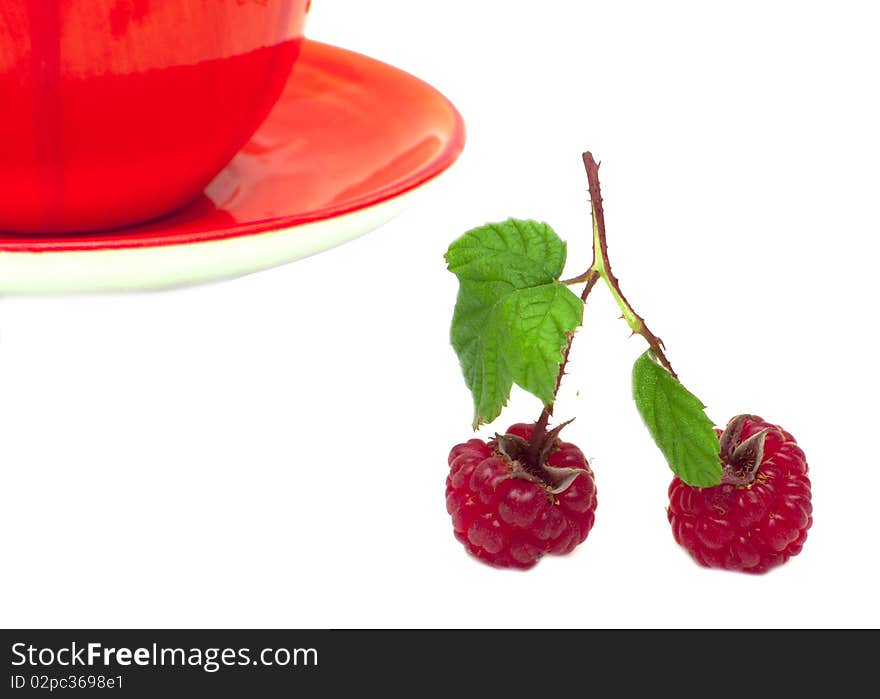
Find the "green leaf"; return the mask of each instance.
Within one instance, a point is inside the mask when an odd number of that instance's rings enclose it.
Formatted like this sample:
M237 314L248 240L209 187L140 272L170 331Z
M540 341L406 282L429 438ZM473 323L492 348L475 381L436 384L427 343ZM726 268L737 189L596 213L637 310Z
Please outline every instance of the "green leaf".
M558 280L562 272L566 257L566 245L546 223L527 220L509 219L503 222L488 224L466 232L450 246L445 256L449 269L462 281L505 282L516 288L525 288Z
M536 396L545 404L553 402L556 389L557 376L568 334L574 331L582 322L583 304L579 297L562 284L553 283L514 292L507 297L501 308L503 323L509 330L507 349L515 383Z
M454 242L445 255L449 268L459 279L460 287L453 315L450 340L459 358L465 381L474 399L474 427L496 419L507 402L514 382L548 404L554 400L557 374L569 335L580 325L583 309L582 301L558 280L565 263L566 246L546 223L510 220L473 229Z
M690 485L700 487L710 487L720 484L722 474L719 439L712 423L705 413L703 403L657 362L648 351L641 355L634 364L632 375L633 396L638 410L653 439L665 457L673 472Z

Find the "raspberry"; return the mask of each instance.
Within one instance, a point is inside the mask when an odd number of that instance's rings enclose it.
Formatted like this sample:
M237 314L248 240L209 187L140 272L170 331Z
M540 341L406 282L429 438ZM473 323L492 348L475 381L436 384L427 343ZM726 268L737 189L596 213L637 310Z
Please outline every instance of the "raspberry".
M453 448L449 456L450 471L446 483L446 502L456 537L472 555L491 565L526 569L531 567L545 554L567 554L584 541L593 525L597 502L594 476L584 455L575 445L557 440L558 429L549 432L536 465L528 465L527 453L534 426L520 423L511 426L505 436L498 435L488 442L472 439Z
M708 488L691 487L675 476L669 488L669 506L667 512L675 540L703 566L761 574L800 553L812 521L811 488L805 455L789 432L756 416L740 415L731 420L721 436L722 484Z

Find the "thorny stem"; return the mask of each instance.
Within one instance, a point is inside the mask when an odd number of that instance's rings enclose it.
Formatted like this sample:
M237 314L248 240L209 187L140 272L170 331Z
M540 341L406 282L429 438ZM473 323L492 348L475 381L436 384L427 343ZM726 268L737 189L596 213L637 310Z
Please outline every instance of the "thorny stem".
M588 271L576 277L560 282L566 285L586 283L580 297L584 303L599 278L604 280L633 333L640 335L646 340L653 354L665 369L677 380L677 375L665 354L663 342L647 326L643 318L638 315L621 291L618 279L613 274L608 256L603 204L598 173L599 165L588 150L582 156L588 179L592 214L593 260ZM548 436L547 425L553 412L554 402L545 405L536 424L526 451L526 459L529 464L538 464ZM558 392L568 360L574 334L572 332L563 351L555 388L554 397Z
M543 443L547 433L547 425L555 404L551 402L545 405L533 431L526 454L527 461L531 464L536 464L542 452ZM558 393L568 360L569 355L575 333L571 333L563 351L562 358L557 376L554 396ZM599 273L591 268L580 281L585 281L586 284L580 296L581 300L584 304L593 287L600 277Z
M583 283L589 280L592 275L596 274L592 268L586 272L576 277L571 278L559 281L562 284L568 286Z
M678 378L665 354L663 342L647 327L643 318L637 314L620 289L619 282L612 272L608 257L603 205L598 174L599 166L589 151L582 155L588 179L593 222L593 262L587 274L595 273L605 281L633 333L640 335L646 340L653 354L661 364L673 377Z

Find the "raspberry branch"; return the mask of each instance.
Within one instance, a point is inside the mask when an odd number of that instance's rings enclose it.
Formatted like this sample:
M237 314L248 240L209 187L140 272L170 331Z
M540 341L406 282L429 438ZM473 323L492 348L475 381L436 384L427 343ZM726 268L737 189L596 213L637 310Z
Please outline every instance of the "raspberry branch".
M609 262L598 164L589 151L582 153L591 203L593 259L586 273L561 281L567 246L545 222L512 219L471 229L450 245L444 259L460 283L449 337L474 400L474 428L496 419L506 405L514 383L541 400L542 412L534 425L516 424L487 442L474 438L454 447L448 457L450 472L446 482L446 503L456 535L470 553L493 566L529 568L544 554L566 554L585 539L593 524L596 501L595 479L587 461L578 447L558 439L570 420L548 429L577 328L582 324L586 299L601 277L634 335L641 335L649 346L632 364L632 399L647 429L675 476L669 490L667 514L675 539L702 565L760 574L799 553L812 523L811 489L806 459L790 433L751 414L738 415L722 431L716 429L701 400L681 384L666 355L663 343L648 327L623 294ZM580 297L568 286L584 284Z
M642 317L638 315L621 291L618 280L613 274L608 256L603 205L598 173L599 165L588 150L582 156L588 179L593 223L593 261L589 271L569 282L574 283L594 279L596 274L604 280L633 333L640 335L646 340L653 354L661 364L673 377L678 378L665 354L663 341L649 330Z
M677 375L666 356L663 341L649 329L644 320L635 310L621 291L619 281L613 273L608 255L603 203L598 173L599 166L590 151L586 151L582 156L588 179L592 218L593 248L593 258L590 268L583 274L561 282L566 285L586 283L580 297L584 303L599 278L604 280L633 333L642 336L647 342L652 353L664 368L677 380ZM548 437L547 425L553 412L554 402L549 402L544 406L531 437L526 453L528 463L537 464L545 448ZM567 363L573 337L571 332L563 352L556 383L554 398L558 392Z

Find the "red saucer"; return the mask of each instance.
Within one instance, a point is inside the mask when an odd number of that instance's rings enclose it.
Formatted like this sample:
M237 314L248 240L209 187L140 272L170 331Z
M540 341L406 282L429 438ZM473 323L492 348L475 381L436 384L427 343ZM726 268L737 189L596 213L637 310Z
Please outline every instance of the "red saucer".
M331 219L379 205L418 187L450 166L462 151L465 136L462 119L452 104L436 90L410 74L359 54L313 41L306 41L290 80L273 112L246 146L189 207L151 223L109 231L51 236L22 236L0 233L0 289L15 290L22 285L2 283L5 264L25 253L40 253L37 257L67 252L101 252L184 246L235 239ZM82 281L58 279L45 285L49 291L83 287ZM212 273L195 270L192 281L227 274L221 268ZM127 286L116 271L113 281L94 288L118 288ZM162 284L160 273L155 280L131 284L134 288ZM34 255L28 254L27 265L39 274ZM137 260L132 271L136 274L143 271L144 260ZM39 291L43 285L37 282L22 286ZM13 276L20 278L28 270L16 269ZM334 245L344 241L345 236L336 235ZM56 273L55 263L45 273ZM286 255L290 260L302 255Z

